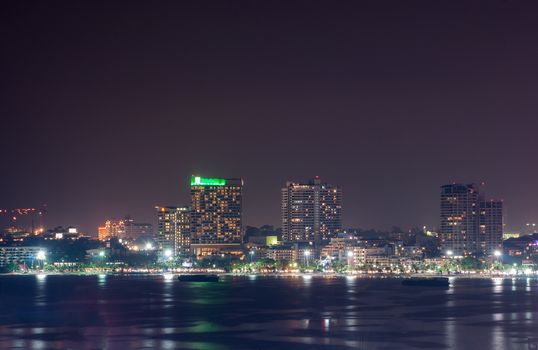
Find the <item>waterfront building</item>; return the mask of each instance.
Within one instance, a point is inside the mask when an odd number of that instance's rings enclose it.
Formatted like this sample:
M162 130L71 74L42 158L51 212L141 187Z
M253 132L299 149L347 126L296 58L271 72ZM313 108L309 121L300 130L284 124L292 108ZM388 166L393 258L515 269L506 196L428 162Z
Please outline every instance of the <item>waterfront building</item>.
M290 245L279 245L269 247L266 251L266 257L276 261L297 262L297 248Z
M154 237L157 244L157 249L162 257L166 256L168 258L173 257L178 258L190 256L191 234L190 222L191 220L191 211L190 207L161 206L157 206L157 230Z
M357 262L362 263L366 262L370 258L388 257L391 256L390 251L390 247L388 245L381 247L367 247L363 246L355 247L353 249L354 256Z
M191 227L193 250L197 254L196 249L204 249L204 254L208 254L213 247L217 253L223 246L234 250L242 243L242 195L243 179L206 178L193 176L191 178Z
M538 234L533 234L531 235L524 235L520 237L516 238L511 238L503 243L503 248L505 255L525 259L530 259L534 258L538 256Z
M325 245L321 250L321 258L329 258L332 260L345 261L353 251L355 247L358 247L360 242L358 238L354 236L345 235L336 237L331 238L329 244Z
M503 206L501 201L484 200L484 195L479 186L475 184L450 184L441 187L441 193L440 236L443 254L455 256L474 255L492 256L496 250L502 250L503 220Z
M372 256L368 256L363 260L358 260L357 267L366 265L370 265L373 269L377 270L381 268L382 269L393 269L403 264L401 263L408 260L403 258L393 256L373 255ZM410 261L416 261L415 259Z
M110 256L110 250L105 248L93 248L95 249L90 249L86 250L86 259L98 259L95 261L105 261L108 256Z
M473 253L476 249L478 228L479 192L478 186L474 184L453 184L441 186L441 216L440 235L442 248L445 254L452 254L458 256Z
M412 258L416 259L423 258L425 254L423 249L420 246L416 245L398 245L395 249L395 255L401 257Z
M479 228L478 251L487 256L494 255L495 250L501 252L503 243L503 201L488 200L480 202Z
M340 187L322 183L318 176L305 184L291 182L287 182L285 187L281 191L281 216L283 240L288 242L313 241L319 244L323 241L328 242L329 238L342 231L342 191Z
M242 244L238 243L230 243L216 244L212 243L208 244L196 244L192 243L191 246L192 255L197 259L203 259L207 257L217 256L222 257L222 256L239 258L244 257L246 253L244 248Z
M46 259L46 251L43 247L27 246L18 246L14 247L10 246L0 246L0 267L7 266L11 264L20 264L33 265L37 260L42 261Z
M242 258L251 261L255 261L252 259L258 260L262 258L266 257L268 246L264 244L259 244L251 242L248 242L243 244L243 254ZM241 256L238 257L241 258Z

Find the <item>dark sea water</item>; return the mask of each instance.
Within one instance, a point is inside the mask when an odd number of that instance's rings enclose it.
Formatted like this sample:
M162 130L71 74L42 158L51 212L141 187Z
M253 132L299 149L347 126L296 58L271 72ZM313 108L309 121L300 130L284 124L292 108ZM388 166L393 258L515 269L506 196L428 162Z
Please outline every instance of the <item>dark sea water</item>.
M529 342L529 338L538 338L538 281L529 279L453 279L451 288L404 287L399 279L364 279L316 277L238 277L226 276L219 283L185 283L169 276L59 276L5 276L0 276L0 349L285 349L538 349L538 343Z

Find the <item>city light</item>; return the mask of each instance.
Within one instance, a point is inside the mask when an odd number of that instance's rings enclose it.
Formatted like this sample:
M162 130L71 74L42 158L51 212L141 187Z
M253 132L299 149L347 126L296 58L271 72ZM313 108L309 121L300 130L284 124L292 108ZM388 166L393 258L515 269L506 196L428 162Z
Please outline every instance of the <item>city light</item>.
M145 249L147 250L151 250L153 249L153 245L152 244L148 242L147 244L146 242Z
M172 259L172 257L173 253L171 249L166 249L164 252L164 256L168 259Z
M191 179L191 186L225 186L226 184L226 179L212 178L205 178L196 176L192 176Z
M100 251L99 254L100 257L104 257L105 255L105 251Z
M353 251L348 251L347 253L347 257L350 258L352 258L354 255Z
M41 250L37 252L36 257L37 260L44 260L46 259L46 255L45 251Z
M494 251L494 256L499 257L502 255L501 251L497 250Z
M453 251L451 250L447 250L446 253L447 256L452 256L453 255Z
M311 253L310 250L306 250L304 253L304 254L306 257L310 256Z

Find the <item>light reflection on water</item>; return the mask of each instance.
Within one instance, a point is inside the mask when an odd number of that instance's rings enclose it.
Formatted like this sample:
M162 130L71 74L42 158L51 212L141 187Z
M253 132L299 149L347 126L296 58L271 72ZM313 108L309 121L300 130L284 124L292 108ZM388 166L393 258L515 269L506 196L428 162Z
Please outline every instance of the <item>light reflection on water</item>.
M103 288L106 287L107 279L107 275L105 274L99 274L98 277L98 285Z
M459 278L451 279L452 286L448 289L403 287L398 279L374 279L358 277L326 278L316 276L286 277L239 277L225 276L220 283L183 283L170 274L151 276L61 276L57 275L19 276L0 276L0 349L91 349L100 348L125 350L131 348L186 349L337 349L344 348L375 349L527 349L527 339L537 334L538 281L534 279L477 279Z

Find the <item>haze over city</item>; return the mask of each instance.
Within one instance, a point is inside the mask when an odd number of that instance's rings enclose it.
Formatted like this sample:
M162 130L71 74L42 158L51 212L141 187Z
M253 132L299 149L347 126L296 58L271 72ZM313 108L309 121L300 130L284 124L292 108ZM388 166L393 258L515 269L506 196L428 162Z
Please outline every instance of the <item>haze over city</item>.
M534 2L522 2L516 7L501 1L482 3L457 2L445 3L384 1L331 3L294 1L259 3L209 1L197 2L131 2L127 4L102 2L48 4L9 2L1 12L3 85L0 107L4 126L0 146L3 168L0 195L4 209L48 204L47 224L73 224L92 234L103 218L128 214L142 221L153 221L155 205L188 205L189 175L244 178L244 220L246 225L279 224L280 188L288 181L304 181L318 174L324 181L343 186L344 227L380 228L439 225L439 186L453 182L486 182L488 196L504 200L506 229L517 229L536 218L538 191L535 166L538 73L536 67L538 34Z

